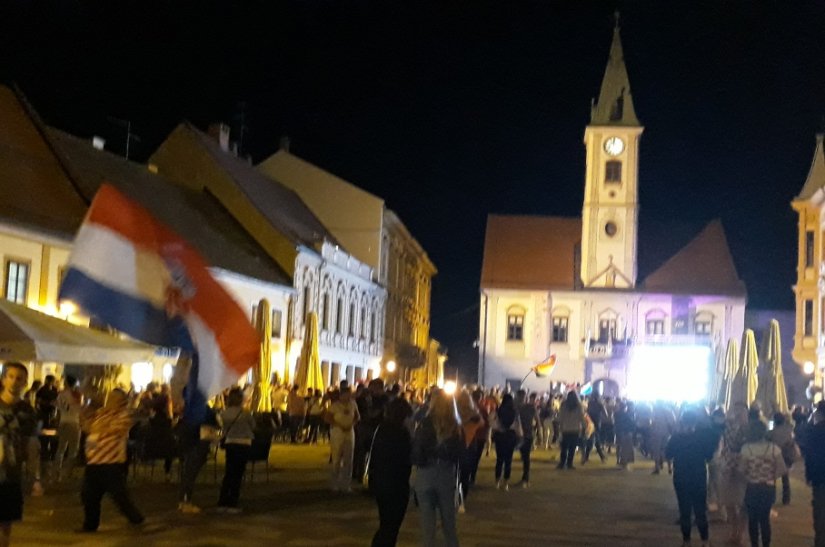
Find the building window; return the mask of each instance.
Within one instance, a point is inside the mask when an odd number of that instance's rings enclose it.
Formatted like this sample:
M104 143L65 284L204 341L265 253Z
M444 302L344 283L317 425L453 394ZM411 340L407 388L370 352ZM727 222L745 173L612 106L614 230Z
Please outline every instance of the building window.
M29 274L29 264L10 260L6 264L6 285L5 296L7 300L22 304L26 304Z
M375 332L376 324L376 312L373 312L370 317L370 332L369 336L370 338L370 342L375 342L376 338L376 330Z
M356 311L356 307L354 303L350 305L349 322L349 336L355 336L355 327Z
M555 342L566 343L568 340L568 317L552 317L552 341Z
M664 335L664 319L648 319L646 322L646 335Z
M303 303L301 323L304 324L306 321L307 316L310 310L310 287L305 285L303 292Z
M599 341L603 342L607 342L608 340L615 339L616 335L616 319L600 319L599 324Z
M808 299L804 301L804 307L803 328L804 336L813 336L813 300Z
M702 335L706 336L711 334L712 330L712 322L708 320L697 320L694 324L694 333L697 335Z
M329 330L330 312L330 298L328 294L324 294L323 297L322 323L322 330Z
M361 338L366 340L367 335L366 328L367 330L366 315L366 308L362 307L361 310L360 320L361 332Z
M339 335L343 333L343 299L339 297L337 301L336 316L336 331Z
M272 312L271 337L276 338L281 338L282 311L277 309L273 309Z
M812 267L814 264L814 232L811 230L806 231L805 252L805 267Z
M522 341L523 339L524 313L517 314L508 314L508 320L507 341Z
M622 162L615 160L611 160L606 162L605 167L605 182L615 184L621 183L622 177Z

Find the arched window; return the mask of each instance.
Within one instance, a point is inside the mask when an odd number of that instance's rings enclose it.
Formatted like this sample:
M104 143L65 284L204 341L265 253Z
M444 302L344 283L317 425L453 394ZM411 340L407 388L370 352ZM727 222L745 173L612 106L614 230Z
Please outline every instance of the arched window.
M524 335L524 327L525 309L520 306L513 306L507 310L507 341L523 341Z
M344 305L343 298L339 297L337 300L336 313L336 320L335 329L338 334L343 334L343 315Z

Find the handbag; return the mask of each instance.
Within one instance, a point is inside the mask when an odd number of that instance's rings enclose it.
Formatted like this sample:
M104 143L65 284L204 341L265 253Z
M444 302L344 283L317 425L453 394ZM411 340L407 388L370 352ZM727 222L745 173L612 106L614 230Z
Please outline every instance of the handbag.
M221 449L226 449L226 441L228 433L231 430L235 423L239 418L243 411L239 411L238 415L233 420L229 426L222 434L219 441L219 445Z
M381 425L377 426L372 438L369 449L366 455L365 462L364 472L362 478L362 484L365 488L369 488L369 476L370 470L371 456L373 449L375 441L380 426Z

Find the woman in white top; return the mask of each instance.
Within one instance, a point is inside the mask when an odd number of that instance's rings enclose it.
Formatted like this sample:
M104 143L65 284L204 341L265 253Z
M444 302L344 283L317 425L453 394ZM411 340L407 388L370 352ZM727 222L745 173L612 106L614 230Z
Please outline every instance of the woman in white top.
M752 546L758 545L760 532L762 536L762 547L769 547L771 539L770 510L776 498L776 479L780 478L787 470L779 447L766 439L767 428L762 421L751 421L748 428L746 437L747 441L742 448L739 457L739 467L747 482L745 494L745 505L748 516L748 530Z
M226 454L225 475L222 483L218 505L219 509L232 514L239 513L238 502L243 476L251 451L251 447L254 436L255 422L253 416L242 407L244 395L241 389L236 387L231 390L226 398L226 408L220 415Z
M326 414L326 419L330 426L330 440L332 467L331 474L331 487L333 491L343 490L350 493L352 476L354 441L354 427L360 418L357 406L351 395L350 387L340 389L339 399L330 405Z

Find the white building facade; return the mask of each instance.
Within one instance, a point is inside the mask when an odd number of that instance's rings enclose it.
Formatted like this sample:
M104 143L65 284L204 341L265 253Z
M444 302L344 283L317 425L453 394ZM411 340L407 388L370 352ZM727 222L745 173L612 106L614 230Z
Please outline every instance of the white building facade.
M717 355L730 338L741 339L747 292L738 277L720 221L711 222L645 272L637 255L659 247L650 237L678 239L666 231L640 235L638 208L638 152L643 129L636 117L617 26L599 96L584 135L586 151L585 191L581 218L489 215L487 226L481 284L479 338L479 384L515 388L522 384L534 389L547 390L551 383L576 384L591 383L603 392L619 395L626 391L634 352L645 346L697 346L709 348L711 357ZM530 368L553 355L557 361L550 378L536 378ZM709 376L714 363L707 362Z

